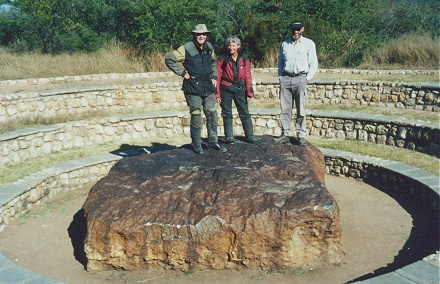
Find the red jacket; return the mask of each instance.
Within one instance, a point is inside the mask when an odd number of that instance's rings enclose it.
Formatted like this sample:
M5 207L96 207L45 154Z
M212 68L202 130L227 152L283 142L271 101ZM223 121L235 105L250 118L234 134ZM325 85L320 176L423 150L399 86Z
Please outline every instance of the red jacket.
M221 85L229 87L233 84L234 78L234 72L232 66L232 60L229 55L227 56L220 56L217 60L217 66L218 78L216 98L220 98L220 89ZM239 55L238 59L238 74L237 81L241 80L244 81L244 85L246 90L246 95L253 98L254 94L252 86L251 69L250 62L247 56L243 55Z

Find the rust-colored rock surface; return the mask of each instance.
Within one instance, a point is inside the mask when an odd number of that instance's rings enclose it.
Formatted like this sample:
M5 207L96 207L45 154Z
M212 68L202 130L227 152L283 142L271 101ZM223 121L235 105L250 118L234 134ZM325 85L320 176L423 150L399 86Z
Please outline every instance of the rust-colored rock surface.
M181 148L123 158L117 163L106 176L93 187L83 207L87 223L87 236L85 242L85 250L88 261L87 270L92 271L112 269L138 270L143 269L177 269L185 271L201 269L280 268L316 267L323 263L339 264L341 251L340 239L341 235L338 206L324 185L325 164L323 154L309 143L304 147L280 144L272 141L271 137L264 137L259 144L238 143L229 147L227 153L209 150L203 155L194 154L191 149Z

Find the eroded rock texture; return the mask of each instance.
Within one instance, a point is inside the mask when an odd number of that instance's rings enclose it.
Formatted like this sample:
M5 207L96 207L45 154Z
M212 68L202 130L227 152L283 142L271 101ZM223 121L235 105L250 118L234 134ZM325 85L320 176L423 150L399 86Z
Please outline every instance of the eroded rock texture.
M279 144L272 141L271 137L264 137L259 144L240 143L228 147L229 152L223 153L213 150L206 151L205 155L196 155L190 149L182 148L124 158L115 165L108 174L93 187L83 207L87 222L87 236L85 242L88 270L124 269L128 270L149 269L179 269L184 271L200 269L257 268L265 269L278 268L314 267L324 263L339 263L341 234L338 206L324 185L325 166L323 154L310 144L305 147Z

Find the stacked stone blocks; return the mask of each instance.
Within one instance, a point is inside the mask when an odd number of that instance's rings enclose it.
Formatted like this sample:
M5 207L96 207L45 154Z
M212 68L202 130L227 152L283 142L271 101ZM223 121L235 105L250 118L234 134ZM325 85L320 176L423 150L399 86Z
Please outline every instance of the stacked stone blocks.
M8 133L0 134L0 163L5 166L37 157L66 150L90 146L95 146L120 141L121 143L155 137L164 137L172 138L178 136L189 135L189 122L190 118L188 112L168 111L143 114L124 115L90 120L62 123L48 126L43 126L17 130ZM383 115L376 115L365 118L364 114L338 111L315 111L309 113L308 124L309 135L328 138L358 140L409 149L439 157L439 147L440 133L439 126L433 123L426 123L406 120L402 118ZM279 119L279 111L275 109L251 109L256 135L281 135L281 129ZM237 136L244 135L240 120L235 113L234 120L234 131ZM219 135L223 135L222 120L220 119ZM202 133L206 137L206 127Z
M100 119L95 121L83 121L24 129L0 135L0 149L2 165L11 164L50 153L78 147L98 145L105 142L127 140L146 137L166 137L180 133L188 134L188 114L179 112L139 114ZM407 121L392 117L351 113L314 112L309 115L309 134L335 138L356 139L418 150L424 152L429 144L430 153L438 156L438 143L439 139L438 124L426 122ZM1 188L0 232L11 219L63 191L71 190L88 183L92 183L107 174L112 165L122 157L110 154L89 157L54 166ZM438 177L416 168L404 164L327 149L321 149L326 157L326 170L328 174L344 176L366 181L372 180L391 186L390 190L397 191L404 185L409 188L407 194L421 205L430 207L439 212L439 190ZM257 134L276 135L280 133L278 114L270 109L253 109L255 129ZM406 90L412 100L407 100L406 106L411 106L414 100L414 109L434 111L438 111L438 83L432 92ZM380 106L392 107L387 102L389 97L393 107L400 107L397 102L404 102L404 97L397 91L391 89L387 99L367 93L362 95L363 99L372 101ZM7 105L12 100L12 96L0 96L0 117L5 114L12 115L28 110L26 102L8 110ZM420 261L393 272L361 283L376 283L380 278L407 279L412 279L406 271L424 262ZM336 97L348 98L353 97L362 98L358 93L345 90L334 92ZM272 99L276 99L278 90L275 86L268 85L261 89ZM30 109L46 112L44 104L37 103ZM60 112L66 104L60 100L52 106ZM329 103L339 103L338 99L331 100L333 93L324 93ZM236 116L236 129L238 135L242 134L239 120ZM75 106L87 106L86 100L76 100ZM154 100L157 104L162 102L159 94ZM100 99L102 105L113 101ZM135 78L137 74L127 74ZM76 81L85 78L75 77ZM158 132L149 132L155 128ZM31 95L27 98L39 97ZM64 78L54 78L60 81ZM405 141L409 136L411 141Z
M10 94L0 94L0 122L21 119L31 119L37 117L51 117L59 115L78 115L95 112L116 113L126 112L127 108L133 111L147 110L151 111L169 109L177 109L185 107L186 103L181 88L181 81L165 81L163 82L138 84L132 85L114 85L73 88L32 92L21 92ZM339 80L311 80L308 87L309 95L309 105L325 105L362 106L367 107L372 106L430 111L438 112L440 103L439 95L440 87L438 83L403 83ZM254 104L279 104L279 83L277 78L270 79L254 80L253 85L255 92Z

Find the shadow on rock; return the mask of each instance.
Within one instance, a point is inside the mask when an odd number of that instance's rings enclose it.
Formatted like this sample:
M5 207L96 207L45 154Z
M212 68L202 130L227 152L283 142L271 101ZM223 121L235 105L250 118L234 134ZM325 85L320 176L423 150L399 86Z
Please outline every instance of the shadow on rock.
M75 259L83 265L85 270L87 267L87 259L84 246L84 242L87 234L87 225L83 209L80 209L73 217L73 219L69 226L67 230L74 250L74 255ZM137 145L123 144L120 145L119 149L111 152L113 154L125 157L126 156L134 156L144 154L149 154L155 152L165 151L177 148L176 146L167 144L153 142L151 146L145 147ZM180 147L189 149L193 146L189 145L184 145Z
M153 152L157 152L169 150L177 148L176 146L172 145L154 142L153 141L152 146L144 146L125 144L121 144L119 148L120 149L115 150L110 153L120 156L133 156L143 154L149 154ZM182 146L183 147L186 145Z

